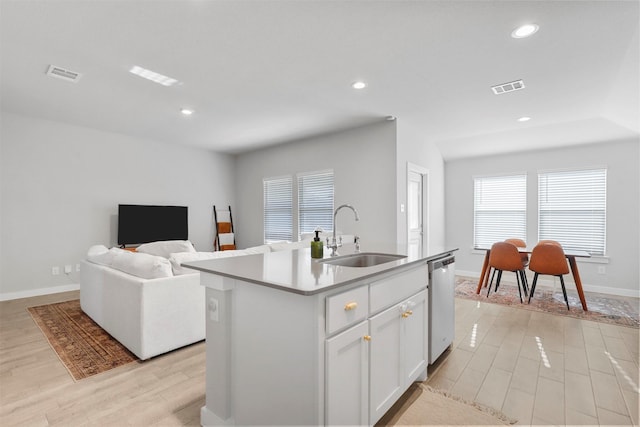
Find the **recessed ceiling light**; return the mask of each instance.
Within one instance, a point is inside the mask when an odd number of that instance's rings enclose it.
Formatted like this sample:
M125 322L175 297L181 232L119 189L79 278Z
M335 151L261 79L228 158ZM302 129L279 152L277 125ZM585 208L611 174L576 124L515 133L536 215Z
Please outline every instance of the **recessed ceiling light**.
M355 89L363 89L367 86L365 82L361 81L357 81L353 83L352 86Z
M534 24L525 24L515 29L510 35L514 38L523 38L528 37L532 35L538 31L539 27L538 25Z
M525 122L530 120L532 118L525 116L518 118L518 121L521 122Z
M129 71L133 74L137 75L141 77L165 86L171 86L177 84L178 80L158 73L138 66L133 66Z
M192 115L194 112L193 110L185 108L182 108L180 111L183 115L188 116Z

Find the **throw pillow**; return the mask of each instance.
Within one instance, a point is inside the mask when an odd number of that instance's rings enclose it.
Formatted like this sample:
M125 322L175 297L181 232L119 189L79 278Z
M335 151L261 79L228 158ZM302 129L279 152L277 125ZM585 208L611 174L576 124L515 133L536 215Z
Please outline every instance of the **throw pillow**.
M173 276L171 265L168 259L144 253L138 253L121 250L112 260L111 267L126 273L145 279L153 279Z

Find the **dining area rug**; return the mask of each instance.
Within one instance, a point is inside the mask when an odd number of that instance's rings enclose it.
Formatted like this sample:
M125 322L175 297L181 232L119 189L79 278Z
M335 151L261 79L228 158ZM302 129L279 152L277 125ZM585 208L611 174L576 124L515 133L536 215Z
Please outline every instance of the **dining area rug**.
M63 302L26 308L62 363L67 369L75 381L95 375L138 360L137 357L105 331L80 309L80 301L76 299Z
M571 310L567 309L561 289L554 289L538 286L529 305L525 299L523 304L520 300L517 285L501 285L496 293L493 289L487 298L487 288L482 288L480 294L476 294L478 278L456 276L455 297L484 302L512 306L512 307L560 315L629 327L640 328L639 298L624 297L584 291L589 311L583 311L577 292L568 288L567 294Z

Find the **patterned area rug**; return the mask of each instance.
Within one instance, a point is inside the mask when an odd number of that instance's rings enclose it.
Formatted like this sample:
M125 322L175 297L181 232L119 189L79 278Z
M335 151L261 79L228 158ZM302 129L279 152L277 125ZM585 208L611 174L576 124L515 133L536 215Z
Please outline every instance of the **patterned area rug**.
M639 328L640 324L639 307L640 299L620 297L590 292L585 292L585 298L587 302L588 312L583 311L577 292L567 287L570 310L567 309L561 289L559 284L555 292L551 289L538 286L530 304L520 302L517 285L499 286L497 294L492 290L487 299L487 288L482 288L481 293L476 295L478 278L456 277L456 283L455 296L462 298L491 303L501 304L536 311L624 326Z
M136 357L98 325L81 310L79 299L64 302L27 308L36 323L75 381L136 361Z

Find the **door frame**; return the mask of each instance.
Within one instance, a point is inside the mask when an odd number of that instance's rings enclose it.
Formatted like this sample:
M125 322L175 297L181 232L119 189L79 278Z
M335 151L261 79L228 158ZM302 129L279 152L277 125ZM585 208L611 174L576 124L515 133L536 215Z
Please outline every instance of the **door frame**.
M429 170L422 166L407 161L406 184L406 193L405 202L407 207L406 218L406 237L407 245L409 242L409 236L410 230L408 218L408 205L410 174L413 172L422 175L422 225L423 229L422 240L422 251L423 255L429 253L429 238L430 233L429 226L430 223L429 218Z

